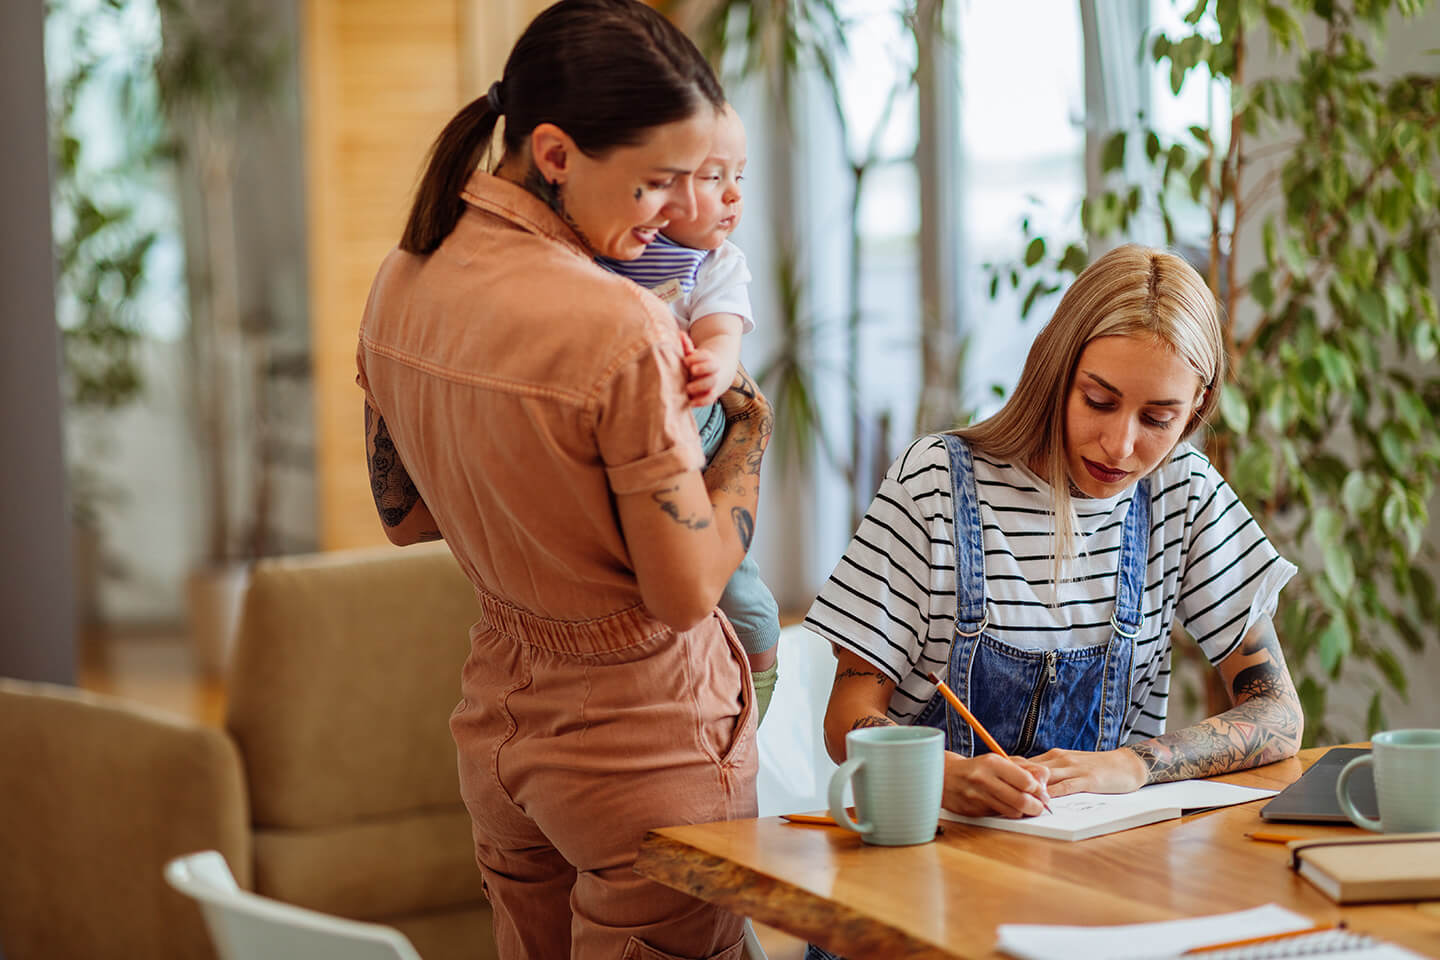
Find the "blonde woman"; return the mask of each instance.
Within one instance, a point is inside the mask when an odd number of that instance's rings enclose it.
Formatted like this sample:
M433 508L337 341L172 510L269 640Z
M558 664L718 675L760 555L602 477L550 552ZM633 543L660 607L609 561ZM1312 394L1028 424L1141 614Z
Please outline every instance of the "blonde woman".
M1298 749L1304 718L1271 622L1279 591L1294 573L1206 457L1184 439L1215 410L1226 365L1216 303L1196 270L1175 255L1130 244L1108 253L1080 275L1032 346L1017 390L999 413L973 427L918 439L894 463L840 563L810 610L805 625L832 642L839 661L824 726L829 751L841 762L849 729L896 723L946 728L945 808L967 815L1027 816L1042 812L1042 799L1081 791L1123 793L1154 782L1225 773L1289 757ZM1171 626L1185 628L1224 681L1233 707L1192 726L1166 732ZM1015 760L989 753L937 695L931 673L944 678Z

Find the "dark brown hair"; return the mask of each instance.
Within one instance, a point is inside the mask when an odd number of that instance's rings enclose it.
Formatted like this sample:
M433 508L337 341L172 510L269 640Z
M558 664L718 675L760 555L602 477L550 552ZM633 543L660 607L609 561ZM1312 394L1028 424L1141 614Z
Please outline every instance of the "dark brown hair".
M517 41L508 58L497 91L505 119L504 146L507 153L518 152L537 125L550 122L565 132L587 156L598 157L613 148L641 143L650 129L690 117L706 102L717 109L724 104L723 92L708 63L685 35L656 11L637 0L561 0L539 14ZM401 249L418 254L432 253L456 226L465 205L459 194L490 144L499 115L488 94L473 101L452 118L435 141L400 243Z

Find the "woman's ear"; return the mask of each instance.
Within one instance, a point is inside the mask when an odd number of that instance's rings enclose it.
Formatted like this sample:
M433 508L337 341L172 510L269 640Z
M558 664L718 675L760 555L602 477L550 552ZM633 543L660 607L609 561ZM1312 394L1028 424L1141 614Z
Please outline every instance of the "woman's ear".
M563 184L568 177L571 159L577 150L573 140L559 127L551 123L543 123L536 126L530 134L529 143L534 164L543 179L549 184Z

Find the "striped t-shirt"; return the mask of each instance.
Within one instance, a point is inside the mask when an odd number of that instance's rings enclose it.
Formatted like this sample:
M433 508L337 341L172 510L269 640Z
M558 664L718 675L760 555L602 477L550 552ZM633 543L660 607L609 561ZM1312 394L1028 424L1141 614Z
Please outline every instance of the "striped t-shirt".
M894 462L846 552L805 617L810 630L873 663L898 685L887 710L896 722L910 723L936 690L925 674L948 666L956 613L954 529L949 461L943 438L932 435L919 438ZM1213 665L1228 657L1258 618L1273 614L1279 591L1297 569L1280 557L1242 503L1203 454L1182 442L1151 478L1151 528L1140 636L1136 637L1124 743L1164 733L1169 691L1172 622L1187 630ZM1104 643L1110 636L1121 534L1135 486L1108 500L1074 498L1079 554L1056 591L1053 572L1050 486L1027 469L999 461L972 449L982 528L989 631L999 641L1027 650L1062 649Z

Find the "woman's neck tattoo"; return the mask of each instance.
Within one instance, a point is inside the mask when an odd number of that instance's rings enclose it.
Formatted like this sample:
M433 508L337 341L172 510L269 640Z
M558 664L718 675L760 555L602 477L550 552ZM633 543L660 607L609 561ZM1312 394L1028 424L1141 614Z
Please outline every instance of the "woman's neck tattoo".
M593 256L597 252L594 246L565 208L560 185L546 180L535 167L531 166L525 177L524 186L533 194L542 200L575 234Z

